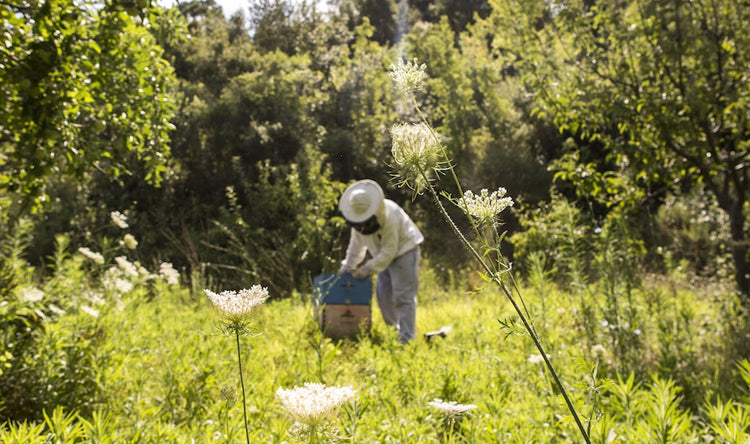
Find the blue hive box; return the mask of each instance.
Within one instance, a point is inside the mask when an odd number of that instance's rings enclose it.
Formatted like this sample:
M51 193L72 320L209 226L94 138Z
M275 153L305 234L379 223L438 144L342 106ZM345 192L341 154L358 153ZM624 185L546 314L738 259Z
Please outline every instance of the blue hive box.
M357 305L369 305L372 297L372 283L371 279L356 279L349 274L322 274L315 277L313 281L314 287L314 296L316 301L316 305L332 305L336 304Z
M371 312L370 303L372 295L372 279L355 279L349 274L322 274L313 279L314 289L315 319L318 323L325 336L332 338L348 338L355 337L364 332L369 334L371 326Z

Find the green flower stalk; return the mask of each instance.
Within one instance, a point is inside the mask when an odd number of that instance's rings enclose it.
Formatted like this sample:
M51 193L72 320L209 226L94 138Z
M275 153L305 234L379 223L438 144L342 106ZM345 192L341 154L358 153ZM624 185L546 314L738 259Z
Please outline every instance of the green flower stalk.
M304 386L291 389L278 388L276 395L283 407L295 421L300 435L307 435L309 442L322 442L321 438L329 443L331 436L320 437L320 435L331 435L326 431L329 423L335 416L341 406L355 396L355 390L350 386L336 386L328 387L319 383L305 383Z
M246 400L242 367L242 361L240 343L240 336L245 336L251 332L250 325L251 317L268 297L267 289L259 285L255 285L249 289L243 289L238 292L232 291L224 291L218 294L208 290L204 290L214 307L222 317L221 330L226 334L234 334L236 341L240 382L242 392L243 414L247 443L250 444L247 416Z
M590 443L590 439L555 369L550 360L532 323L519 288L512 275L510 262L505 259L498 247L504 236L497 233L497 216L514 202L506 196L506 191L503 187L491 193L485 189L477 195L470 191L463 192L454 168L448 158L439 136L429 124L414 96L414 92L423 87L425 65L417 65L416 59L413 63L400 63L391 66L390 77L394 80L396 90L411 101L422 122L416 125L395 125L393 133L393 156L400 185L407 185L419 193L423 188L428 191L453 231L480 264L485 279L494 283L502 290L518 315L526 331L532 339L575 421L586 443ZM461 197L450 200L464 211L484 249L481 254L468 240L448 214L438 193L433 185L432 175L437 165L449 170ZM489 228L494 235L497 242L492 246L480 232L480 227ZM497 261L488 261L490 251Z

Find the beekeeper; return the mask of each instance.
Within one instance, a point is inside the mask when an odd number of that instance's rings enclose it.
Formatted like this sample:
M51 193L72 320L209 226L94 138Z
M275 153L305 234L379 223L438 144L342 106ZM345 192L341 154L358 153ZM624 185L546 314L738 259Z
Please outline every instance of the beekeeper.
M382 188L373 180L366 179L355 182L344 191L339 203L339 209L351 228L349 244L339 273L351 273L356 279L363 279L372 274L377 274L376 291L378 305L386 324L396 327L400 342L408 342L416 337L416 312L418 285L418 270L420 255L419 245L423 242L424 237L416 225L399 205L385 197ZM371 257L365 261L368 251Z

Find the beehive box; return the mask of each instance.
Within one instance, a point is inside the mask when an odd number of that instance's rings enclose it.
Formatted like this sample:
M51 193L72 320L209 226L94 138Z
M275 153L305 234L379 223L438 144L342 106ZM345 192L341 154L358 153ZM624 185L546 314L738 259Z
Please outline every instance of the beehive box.
M372 283L371 279L355 279L349 274L322 274L314 278L314 293L315 317L321 329L327 337L336 338L354 337L361 332L369 334L371 326L371 311Z

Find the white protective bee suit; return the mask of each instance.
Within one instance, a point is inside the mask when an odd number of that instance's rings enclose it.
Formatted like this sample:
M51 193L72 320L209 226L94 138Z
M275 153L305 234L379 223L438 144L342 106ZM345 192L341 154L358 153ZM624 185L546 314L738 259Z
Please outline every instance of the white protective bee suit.
M339 202L339 209L351 227L349 244L339 273L351 273L356 279L363 279L372 274L377 274L376 295L379 308L386 323L397 328L400 342L408 342L416 337L416 313L420 251L419 246L424 240L422 233L402 208L394 202L385 198L381 187L374 181L366 179L354 183L346 189ZM363 263L368 252L371 257Z

